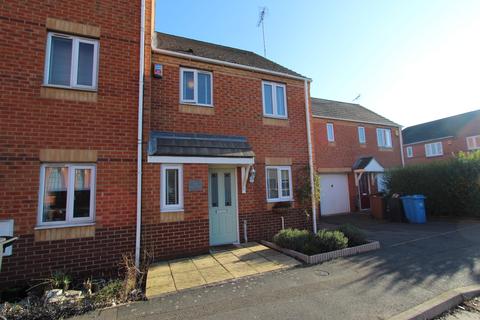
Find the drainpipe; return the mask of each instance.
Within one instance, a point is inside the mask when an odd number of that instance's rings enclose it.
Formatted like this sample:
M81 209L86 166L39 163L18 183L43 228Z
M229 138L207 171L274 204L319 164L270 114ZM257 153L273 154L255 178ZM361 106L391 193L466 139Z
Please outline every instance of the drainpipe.
M141 215L142 211L142 169L143 135L143 106L144 74L145 35L145 0L141 0L141 19L140 42L140 56L139 67L138 108L138 122L137 145L137 195L136 199L137 203L136 210L136 229L135 252L135 266L139 269L140 263L140 254L141 232L141 223L142 219Z
M317 233L316 205L315 199L313 195L315 188L314 171L313 156L311 136L310 114L309 97L308 86L310 81L305 78L304 84L305 82L305 108L306 116L307 138L309 158L310 183L310 185L312 194L311 199L312 210L313 220L313 229L314 233Z
M401 127L398 127L399 131L400 150L401 154L401 159L402 167L405 167L405 163L403 147L403 138L402 131Z

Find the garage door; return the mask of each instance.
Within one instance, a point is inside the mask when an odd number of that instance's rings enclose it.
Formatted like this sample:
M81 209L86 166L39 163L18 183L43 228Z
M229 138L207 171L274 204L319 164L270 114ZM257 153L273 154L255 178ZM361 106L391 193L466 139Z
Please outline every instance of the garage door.
M350 206L348 186L348 180L347 175L343 174L325 174L320 176L320 195L321 211L321 215L328 215L347 212L350 212Z

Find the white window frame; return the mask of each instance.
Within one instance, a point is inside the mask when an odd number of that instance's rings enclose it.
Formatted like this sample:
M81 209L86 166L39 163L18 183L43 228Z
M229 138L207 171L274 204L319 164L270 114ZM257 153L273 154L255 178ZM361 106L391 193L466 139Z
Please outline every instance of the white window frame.
M293 199L292 175L291 170L291 166L266 166L265 169L265 174L266 192L267 202L271 203L273 202L277 202L292 201ZM276 169L277 171L277 179L278 197L276 198L269 198L268 181L268 170L271 169ZM288 170L289 176L289 196L287 197L283 197L282 194L282 187L281 174L282 170Z
M480 137L480 135L473 135L475 136L470 136L466 137L467 149L470 150L476 150L480 149L480 145L477 145L476 143L476 139Z
M387 128L378 128L376 129L377 137L377 143L378 147L383 148L392 148L392 140L391 129ZM381 141L380 136L381 136L383 141ZM387 133L388 131L388 135Z
M406 146L406 150L407 158L412 158L413 156L413 148L412 146L408 146L407 148Z
M161 164L161 178L160 195L160 199L161 203L160 204L161 212L177 212L185 210L183 206L184 201L183 196L183 165L179 164ZM173 169L178 170L178 204L172 205L166 204L166 193L165 195L166 187L166 170L170 170L168 169Z
M335 142L334 126L333 123L327 123L326 126L327 134L327 138L328 142Z
M286 85L284 84L274 82L266 81L262 81L262 95L263 115L264 117L284 119L288 119L288 111L287 100ZM277 87L281 87L283 88L285 108L285 115L279 115L278 113L277 104L276 89ZM269 85L272 86L272 105L273 111L272 109L273 114L270 114L266 113L265 96L265 85Z
M213 73L208 71L201 70L189 68L180 68L180 103L185 104L191 104L201 106L209 107L213 107ZM206 74L210 75L210 91L211 103L209 104L198 103L198 73L202 74ZM193 72L194 76L194 99L190 100L184 99L183 93L184 72Z
M61 226L78 225L94 223L95 219L96 170L96 166L92 164L64 164L53 163L51 164L42 164L40 170L40 182L38 206L37 225L40 226ZM46 168L68 168L67 202L66 203L66 217L65 221L61 221L43 222L43 210L45 187L45 172ZM91 169L90 194L90 213L89 217L74 218L73 214L74 194L75 186L75 169Z
M443 146L442 142L435 142L431 143L425 144L425 156L428 157L432 157L443 156ZM436 150L433 149L435 148Z
M361 126L359 126L357 131L358 133L358 139L360 144L366 144L366 134L365 127Z
M99 56L99 41L95 39L86 38L53 32L49 32L47 36L47 43L45 59L44 78L44 85L47 86L63 88L72 88L97 91ZM54 36L73 40L72 41L72 56L70 70L70 85L49 84L49 79L51 47L52 37ZM78 74L78 63L79 43L86 43L94 45L93 70L92 71L92 86L81 85L77 83Z

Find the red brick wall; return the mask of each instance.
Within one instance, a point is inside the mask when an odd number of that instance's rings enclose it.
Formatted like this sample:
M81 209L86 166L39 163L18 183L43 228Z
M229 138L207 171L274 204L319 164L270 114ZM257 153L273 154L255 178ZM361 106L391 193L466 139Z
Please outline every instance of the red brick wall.
M292 158L293 190L303 184L299 177L308 165L308 155L305 116L304 81L293 80L185 60L158 54L153 54L152 62L164 64L164 75L162 79L151 79L151 90L152 94L151 107L146 113L145 124L146 130L246 136L255 153L255 162L256 178L254 184L248 183L246 195L241 193L241 171L237 168L237 181L240 227L240 236L243 240L243 220L247 219L248 225L249 240L259 240L263 238L269 238L280 229L280 215L272 214L271 207L266 201L265 158L270 157ZM159 223L160 215L160 164L145 164L143 212L144 234L144 246L153 250L157 258L163 258L175 255L183 255L187 251L203 251L208 245L208 165L184 165L185 222ZM213 71L213 89L214 115L204 115L179 112L179 87L180 65L183 66ZM288 127L265 125L263 121L262 91L261 87L262 79L287 83ZM302 210L293 209L286 216L287 226L305 227L305 216ZM202 180L204 188L202 192L190 194L187 189L189 176ZM175 241L159 240L158 235L169 225L179 232L174 232L174 238L180 241L180 245ZM200 226L193 232L188 231L194 224ZM202 218L193 224L194 217ZM297 200L293 207L301 207Z
M443 152L443 156L426 157L425 150L425 143L412 144L408 145L404 145L405 164L413 164L424 163L452 158L454 154L457 154L461 151L467 152L468 150L466 138L470 136L480 135L480 118L477 117L470 122L461 130L457 136L445 139L430 141L426 143L442 142ZM411 145L413 149L413 157L408 158L406 148Z
M28 1L4 1L0 3L0 35L3 44L0 48L0 151L0 219L15 219L15 235L22 237L13 248L13 256L4 258L0 282L20 280L48 275L55 268L73 273L112 268L121 260L121 253L133 251L136 197L136 151L140 14L140 1L101 1L84 0L69 2L32 0ZM98 151L96 203L96 238L43 242L34 242L33 237L37 216L40 164L38 151L45 148L60 149L89 149ZM101 28L97 102L77 102L42 98L39 93L42 86L47 33L46 24L47 17L96 26Z

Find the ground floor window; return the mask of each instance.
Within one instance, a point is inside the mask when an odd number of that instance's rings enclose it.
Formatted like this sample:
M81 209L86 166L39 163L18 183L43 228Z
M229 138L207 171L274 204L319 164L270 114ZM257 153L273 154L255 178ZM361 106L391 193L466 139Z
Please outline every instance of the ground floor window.
M166 164L161 166L161 211L168 212L175 211L179 211L183 210L183 169L182 165L174 164Z
M39 225L50 225L73 224L92 222L94 221L95 197L95 165L55 164L46 164L41 166L41 171L39 211Z
M267 166L266 169L266 177L267 197L267 201L270 202L288 201L292 200L292 191L291 166Z

